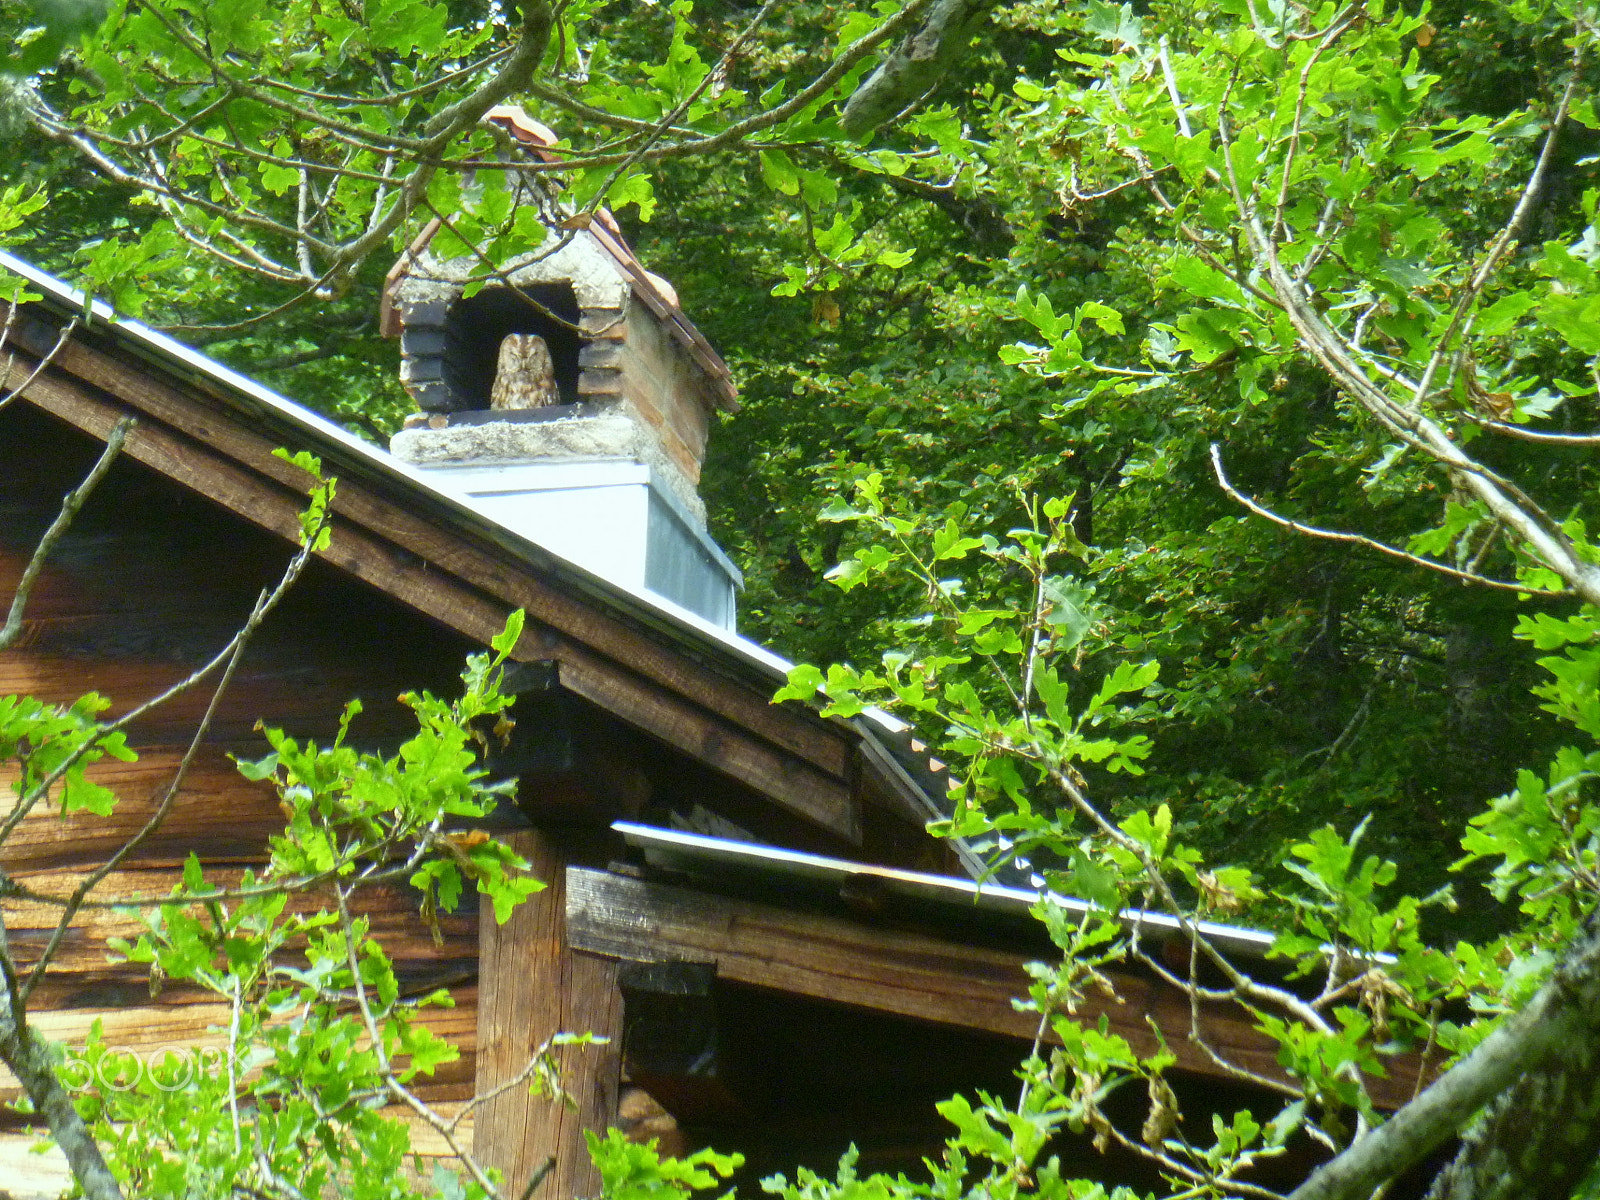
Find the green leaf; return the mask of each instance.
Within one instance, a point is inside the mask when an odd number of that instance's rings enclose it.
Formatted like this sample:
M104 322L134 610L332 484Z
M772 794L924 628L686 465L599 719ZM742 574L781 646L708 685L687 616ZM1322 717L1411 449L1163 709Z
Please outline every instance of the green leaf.
M801 185L800 172L786 152L780 149L760 150L759 159L762 177L767 186L783 195L794 196L799 195Z
M1538 298L1530 292L1513 292L1478 312L1476 331L1485 336L1499 336L1506 333L1538 303Z
M107 7L105 0L30 0L30 6L40 31L31 41L14 49L0 64L0 74L22 77L34 74L54 64L62 52L80 39L98 31L106 19Z
M1100 0L1088 0L1084 26L1085 31L1096 36L1136 49L1142 42L1142 21L1133 15L1132 4L1125 3L1118 7Z
M520 640L526 623L526 611L520 608L509 613L502 631L491 638L491 646L501 660L511 654Z
M1092 589L1072 579L1059 576L1049 576L1042 581L1042 589L1045 605L1041 616L1054 629L1059 650L1071 649L1080 643L1093 624Z
M773 704L787 700L812 701L824 688L825 676L819 668L811 664L801 663L789 668L787 684L773 696Z

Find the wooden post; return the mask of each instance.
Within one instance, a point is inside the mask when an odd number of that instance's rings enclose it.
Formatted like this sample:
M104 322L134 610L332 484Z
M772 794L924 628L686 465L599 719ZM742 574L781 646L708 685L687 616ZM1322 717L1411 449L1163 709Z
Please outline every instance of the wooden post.
M503 1171L507 1196L519 1200L531 1176L553 1156L556 1164L533 1195L539 1200L570 1200L599 1193L599 1179L590 1162L582 1131L602 1131L615 1121L620 1069L622 1009L615 962L568 948L565 929L565 857L551 837L531 828L499 835L529 861L546 888L519 906L504 926L496 923L491 904L481 906L476 1093L481 1096L521 1072L543 1041L555 1032L591 1032L611 1038L607 1045L566 1047L560 1054L563 1083L578 1102L577 1112L530 1093L525 1085L511 1088L484 1104L475 1115L473 1153L480 1163Z

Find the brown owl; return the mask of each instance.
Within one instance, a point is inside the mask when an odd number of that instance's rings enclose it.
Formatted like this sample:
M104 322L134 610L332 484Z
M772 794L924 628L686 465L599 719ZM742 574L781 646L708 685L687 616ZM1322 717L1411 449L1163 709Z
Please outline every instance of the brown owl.
M499 347L497 368L491 391L491 410L502 410L535 408L559 403L553 361L546 341L538 335L513 333L505 337Z

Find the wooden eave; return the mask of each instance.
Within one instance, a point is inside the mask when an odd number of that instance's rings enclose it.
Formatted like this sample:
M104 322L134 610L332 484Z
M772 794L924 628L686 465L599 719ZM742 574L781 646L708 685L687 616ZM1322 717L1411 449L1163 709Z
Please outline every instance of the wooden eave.
M773 706L768 699L783 675L768 655L656 602L600 579L486 518L394 460L322 418L153 331L120 320L96 304L92 320L80 327L19 397L103 441L124 416L136 419L125 454L287 540L297 537L306 488L304 474L272 453L279 446L318 454L327 473L338 477L331 544L322 557L398 601L483 644L500 631L509 611L522 607L530 618L513 658L557 662L562 685L743 785L847 846L862 843L862 804L876 804L911 822L913 810L936 802L906 796L906 779L885 768L883 756L862 752L868 733L794 703ZM26 380L83 300L64 285L0 251L0 266L25 276L48 299L24 307L10 333L8 390Z
M673 962L713 964L718 979L952 1028L1016 1038L1023 1047L1042 1032L1039 1013L1016 1009L1012 998L1028 996L1034 981L1027 964L1060 954L1044 944L1023 945L1005 925L969 908L956 937L946 921L918 921L868 889L841 894L851 914L829 911L776 873L770 900L732 893L702 878L662 880L576 866L567 868L565 883L567 935L572 948L620 962ZM1293 1085L1278 1058L1278 1043L1256 1028L1257 1019L1244 1004L1207 999L1192 1006L1186 994L1149 971L1118 966L1101 970L1113 993L1085 986L1072 1016L1089 1027L1101 1021L1145 1058L1170 1049L1179 1071L1234 1084L1249 1075L1283 1085ZM1370 1094L1378 1107L1393 1110L1411 1100L1425 1064L1414 1052L1389 1060L1387 1075L1364 1077ZM1174 969L1187 960L1187 943L1175 944ZM1059 1037L1046 1025L1044 1041L1059 1044Z

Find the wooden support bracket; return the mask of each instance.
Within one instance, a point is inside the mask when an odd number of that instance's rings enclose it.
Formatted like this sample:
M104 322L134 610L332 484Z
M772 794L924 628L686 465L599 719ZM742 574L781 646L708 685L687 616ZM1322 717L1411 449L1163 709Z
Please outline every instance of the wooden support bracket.
M513 1197L552 1156L556 1163L537 1194L555 1200L598 1194L600 1181L590 1161L583 1136L585 1130L602 1131L615 1122L620 1071L621 999L616 983L617 963L573 950L565 935L564 856L554 841L539 831L522 829L501 838L524 856L547 887L517 907L504 925L496 923L492 905L481 906L476 1096L485 1099L476 1114L473 1151L481 1163L503 1170ZM528 1082L515 1082L542 1043L557 1032L592 1032L610 1040L603 1044L570 1046L558 1053L563 1085L576 1101L576 1110L529 1093Z

